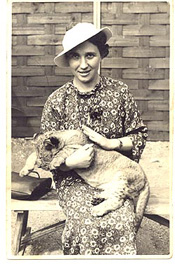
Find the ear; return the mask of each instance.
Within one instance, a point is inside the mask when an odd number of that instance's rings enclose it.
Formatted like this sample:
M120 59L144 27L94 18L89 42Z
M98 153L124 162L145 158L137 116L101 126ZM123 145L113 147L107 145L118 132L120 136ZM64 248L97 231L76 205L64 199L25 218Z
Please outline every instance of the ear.
M44 133L35 133L33 136L34 141L35 140L39 138L38 137L42 135Z

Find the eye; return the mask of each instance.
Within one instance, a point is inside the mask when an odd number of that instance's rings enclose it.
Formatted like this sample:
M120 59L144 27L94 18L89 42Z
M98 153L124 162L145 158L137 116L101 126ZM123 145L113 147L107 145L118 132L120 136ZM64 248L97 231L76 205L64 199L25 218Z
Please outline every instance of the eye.
M95 54L93 53L88 53L86 56L87 59L93 59L95 56Z
M50 137L51 144L56 147L58 147L59 142L58 138L54 137Z
M59 140L55 137L51 137L49 138L44 141L44 145L46 150L50 151L54 148L58 148Z
M79 55L76 53L71 53L68 55L69 59L79 60L77 59L79 59Z

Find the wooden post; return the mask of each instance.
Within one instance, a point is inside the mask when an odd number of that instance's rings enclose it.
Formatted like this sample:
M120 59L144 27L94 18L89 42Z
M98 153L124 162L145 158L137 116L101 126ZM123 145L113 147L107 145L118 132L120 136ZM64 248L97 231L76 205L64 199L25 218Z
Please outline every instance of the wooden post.
M101 15L100 10L100 0L95 0L93 4L93 22L97 29L100 29L101 24L100 21L100 13Z
M100 0L95 0L93 3L93 22L97 29L100 29L101 25L100 16L101 12L100 14L100 5L101 7L100 3ZM102 67L99 67L98 73L100 74L100 68Z

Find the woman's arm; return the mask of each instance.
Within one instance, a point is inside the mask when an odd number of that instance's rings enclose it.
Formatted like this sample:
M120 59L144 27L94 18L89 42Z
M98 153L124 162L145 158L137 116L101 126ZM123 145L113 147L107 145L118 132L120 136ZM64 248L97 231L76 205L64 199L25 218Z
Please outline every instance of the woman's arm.
M122 138L113 139L109 139L109 141L110 149L113 150L129 151L132 150L133 146L133 144L131 138L127 137L120 137Z
M124 114L123 119L123 137L128 137L132 142L133 147L132 147L131 151L127 153L127 156L137 162L138 162L145 147L147 138L148 136L147 132L147 128L143 122L142 118L141 117L136 103L134 99L127 86L125 86L121 91L121 95L123 103L122 106L122 110Z
M141 118L135 101L127 86L128 85L124 85L120 91L121 95L121 111L123 119L122 121L123 125L122 130L123 128L123 136L119 138L110 139L106 138L87 127L83 125L83 131L91 140L99 145L103 148L107 150L117 150L121 151L125 155L135 161L138 162L140 158L144 148L146 144L146 140L148 135L147 132L147 128L144 124Z
M108 150L116 150L127 151L131 150L133 146L132 141L129 137L125 137L113 139L109 139L101 135L90 128L84 125L82 127L83 132L89 137L90 141L91 140L102 147L103 149Z

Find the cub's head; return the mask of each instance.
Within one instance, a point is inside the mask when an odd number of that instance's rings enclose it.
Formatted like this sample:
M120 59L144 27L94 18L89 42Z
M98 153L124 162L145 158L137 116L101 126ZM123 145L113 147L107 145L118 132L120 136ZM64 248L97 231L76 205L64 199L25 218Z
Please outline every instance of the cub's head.
M37 163L38 167L40 167L46 170L49 170L50 163L54 157L64 146L64 141L60 139L62 138L60 137L56 137L59 135L55 135L54 132L50 131L45 133L35 134L33 137L35 143L35 147L37 155Z
M41 133L35 134L33 137L38 153L43 152L49 152L55 150L59 151L60 150L63 148L64 144L64 142L58 137L54 135L54 132L50 131L52 132Z
M58 149L59 145L59 139L55 137L51 136L52 137L46 138L43 142L44 148L49 151L50 151L55 148Z

